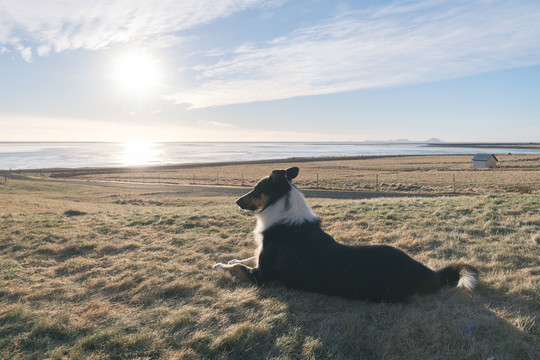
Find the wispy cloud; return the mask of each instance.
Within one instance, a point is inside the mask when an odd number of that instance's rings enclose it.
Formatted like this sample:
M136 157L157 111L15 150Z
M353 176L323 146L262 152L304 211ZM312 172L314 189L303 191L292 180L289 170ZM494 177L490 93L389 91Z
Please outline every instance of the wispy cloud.
M205 121L201 120L197 122L200 124L205 125L213 127L224 128L230 128L235 126L229 123L214 121Z
M264 0L222 0L218 1L206 0L162 0L158 1L146 0L134 1L112 0L51 0L45 1L23 0L3 0L0 4L0 43L19 51L25 60L31 61L34 52L41 56L73 49L85 49L92 50L104 48L116 44L135 40L139 41L149 39L164 46L178 43L180 37L176 33L232 14L262 4Z
M217 50L218 60L208 58L213 64L194 67L198 80L196 87L179 90L168 98L179 104L188 104L190 109L288 98L309 95L326 94L368 88L395 86L448 79L510 68L540 64L540 3L536 1L513 1L491 0L481 1L433 0L429 1L400 1L388 6L359 11L350 11L317 25L303 28L268 42L243 45L222 55Z
M32 62L33 58L33 53L31 47L18 46L17 49L24 60L28 62Z
M137 140L160 141L186 141L190 142L205 141L251 141L321 141L328 140L328 134L302 131L303 132L272 130L265 130L244 128L240 129L233 126L216 127L198 126L194 124L187 126L176 123L162 123L159 127L153 124L126 124L94 119L4 113L0 112L0 128L9 130L0 132L0 141L42 141L46 139L50 141L130 141ZM354 134L347 134L342 136L336 135L333 140L354 140Z

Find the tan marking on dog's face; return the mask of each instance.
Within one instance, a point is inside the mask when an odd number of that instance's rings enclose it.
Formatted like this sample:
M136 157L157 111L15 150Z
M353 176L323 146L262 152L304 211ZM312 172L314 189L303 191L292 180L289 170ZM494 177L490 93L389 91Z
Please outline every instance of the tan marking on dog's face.
M264 209L265 207L286 194L291 189L291 184L289 181L297 176L299 171L297 167L293 167L286 170L273 170L271 174L259 181L252 191L240 198L236 201L237 205L244 209L255 211Z
M264 194L263 190L266 185L268 178L264 178L258 183L252 191L238 199L236 202L239 207L243 209L255 211L256 210L260 210L264 208L268 202L269 198L270 197Z
M263 208L265 207L268 202L269 198L270 199L267 195L263 194L261 195L261 199L263 203Z

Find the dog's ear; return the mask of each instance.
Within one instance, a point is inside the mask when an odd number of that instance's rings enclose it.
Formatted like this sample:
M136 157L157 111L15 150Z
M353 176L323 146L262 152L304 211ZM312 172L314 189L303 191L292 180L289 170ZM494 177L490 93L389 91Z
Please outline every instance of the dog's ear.
M297 176L299 172L299 168L297 167L292 167L286 170L286 174L288 179L291 180L297 177Z
M270 180L273 181L277 181L280 179L284 178L286 175L286 171L284 170L273 170L270 176Z

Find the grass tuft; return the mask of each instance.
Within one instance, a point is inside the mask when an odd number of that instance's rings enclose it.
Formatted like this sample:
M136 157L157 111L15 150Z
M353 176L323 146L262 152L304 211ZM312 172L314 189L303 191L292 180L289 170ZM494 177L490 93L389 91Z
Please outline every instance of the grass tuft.
M162 286L160 293L161 297L166 298L178 298L187 296L192 294L195 287L194 284L183 281L175 281L175 282Z
M86 215L87 213L83 211L75 210L70 209L70 210L65 211L63 214L68 217L81 216Z

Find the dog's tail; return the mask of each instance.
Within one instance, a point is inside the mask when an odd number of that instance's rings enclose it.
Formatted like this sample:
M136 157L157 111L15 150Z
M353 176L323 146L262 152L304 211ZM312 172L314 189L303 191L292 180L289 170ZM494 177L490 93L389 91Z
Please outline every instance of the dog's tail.
M435 272L439 278L441 286L453 286L462 287L472 292L477 285L478 284L479 272L477 269L470 265L459 263L455 263L442 268L436 271Z

